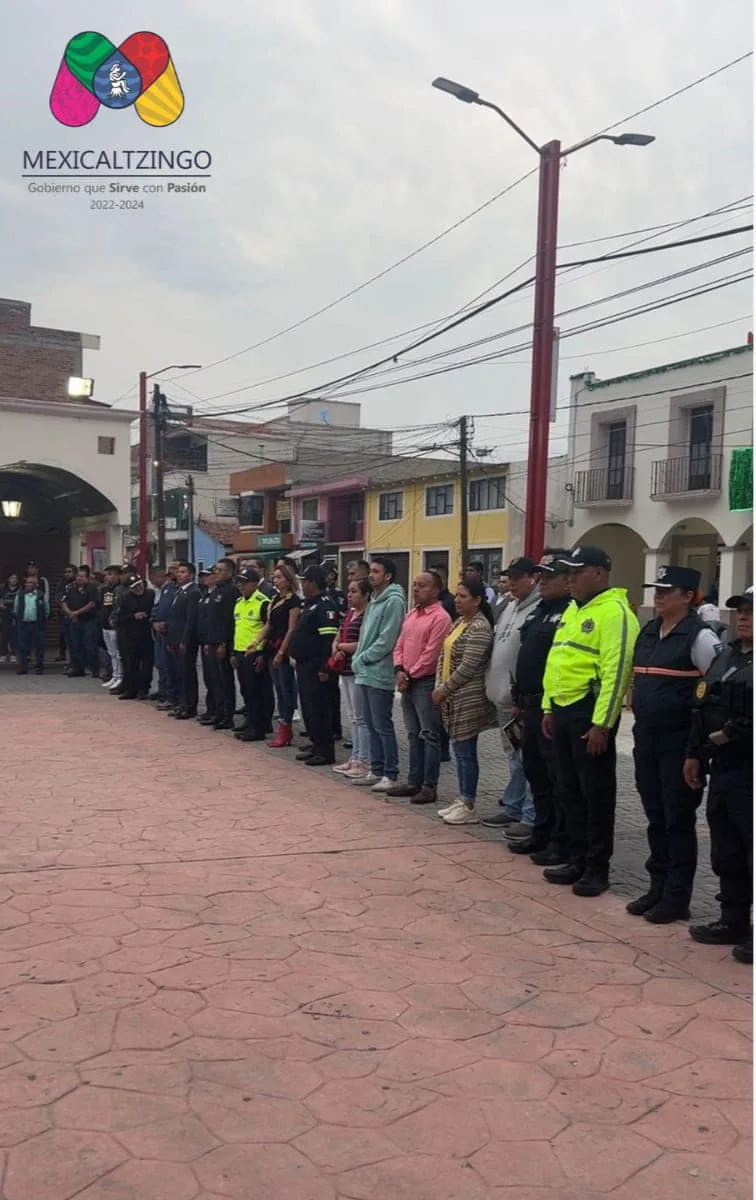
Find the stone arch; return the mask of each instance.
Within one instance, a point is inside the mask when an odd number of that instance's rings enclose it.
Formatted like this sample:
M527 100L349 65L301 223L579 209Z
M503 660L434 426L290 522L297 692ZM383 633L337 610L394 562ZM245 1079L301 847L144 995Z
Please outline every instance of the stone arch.
M639 607L643 600L644 567L647 544L640 534L628 526L620 523L607 522L593 527L582 534L577 544L601 546L612 558L612 586L627 588L629 601Z
M711 522L701 517L684 516L668 529L659 543L659 550L666 561L672 565L693 567L701 572L701 590L705 594L718 578L719 552L724 543L721 534Z

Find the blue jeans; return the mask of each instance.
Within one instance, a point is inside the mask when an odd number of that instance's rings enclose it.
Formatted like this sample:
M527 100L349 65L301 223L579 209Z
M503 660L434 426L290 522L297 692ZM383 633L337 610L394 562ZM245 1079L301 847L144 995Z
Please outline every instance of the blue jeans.
M284 724L291 725L294 713L297 706L297 689L295 672L289 660L285 659L280 667L271 666L271 674L276 696L279 720Z
M19 622L17 626L19 649L20 665L25 670L29 669L32 651L35 655L35 666L37 670L42 670L44 663L45 641L45 627L43 623L31 621L27 622Z
M71 621L69 630L71 667L78 672L82 672L88 669L94 677L99 676L99 656L98 652L99 632L99 625L96 619L90 618L84 618Z
M437 788L440 768L440 709L431 703L431 696L435 686L435 676L411 681L408 691L402 694L401 706L408 739L409 755L408 784L415 787Z
M525 824L534 824L536 817L532 794L526 778L522 762L521 750L514 750L509 740L502 730L502 726L511 718L511 713L504 709L499 709L499 718L501 741L509 763L509 780L502 795L500 802L508 815Z
M479 766L477 749L478 743L478 735L471 738L452 742L452 747L456 763L459 789L461 799L470 807L474 806L476 798L479 775Z
M393 708L394 692L362 685L358 685L357 690L368 732L371 758L371 772L381 778L386 777L392 781L396 781L399 773L398 748L393 722Z
M170 651L165 635L155 633L155 646L154 650L155 666L158 673L158 692L166 699L178 703L180 687L178 672L178 663L176 658Z
M341 708L343 720L346 727L350 729L352 743L351 760L356 763L366 763L370 761L370 752L369 737L362 710L362 701L353 675L341 675L339 679L339 685L341 696Z

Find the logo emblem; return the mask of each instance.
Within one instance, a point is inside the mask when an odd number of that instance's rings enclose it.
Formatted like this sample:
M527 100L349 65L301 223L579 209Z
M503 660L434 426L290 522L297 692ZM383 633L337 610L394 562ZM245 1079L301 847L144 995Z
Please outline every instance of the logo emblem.
M667 572L667 567L663 566L658 569L657 576L657 581L661 581L666 579L668 571Z
M707 689L707 685L705 681L701 680L698 684L696 688L696 699L701 700L705 697Z
M587 634L592 632L595 627L595 622L589 618L588 620L584 621L581 627L581 631Z
M50 98L50 109L57 122L72 128L82 127L92 121L102 106L113 109L133 107L142 121L159 129L178 121L184 109L184 94L166 42L155 33L142 31L131 35L118 47L100 33L90 31L77 34L67 43Z

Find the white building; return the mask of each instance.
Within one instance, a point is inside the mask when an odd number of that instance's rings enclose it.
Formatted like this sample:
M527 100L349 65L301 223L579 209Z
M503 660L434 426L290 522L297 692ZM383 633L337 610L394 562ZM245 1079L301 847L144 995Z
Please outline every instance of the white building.
M627 587L632 603L649 605L651 598L642 585L654 580L661 564L685 565L701 571L703 592L717 583L721 605L753 580L752 533L752 499L736 486L735 475L748 465L753 431L753 346L749 343L728 350L603 381L590 371L572 378L568 444L568 469L573 506L571 544L599 544L613 556L613 583Z

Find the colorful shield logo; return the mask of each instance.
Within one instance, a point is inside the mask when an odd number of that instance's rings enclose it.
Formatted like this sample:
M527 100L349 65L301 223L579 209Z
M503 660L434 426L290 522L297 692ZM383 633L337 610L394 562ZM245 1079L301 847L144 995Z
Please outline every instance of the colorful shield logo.
M90 31L77 34L67 44L50 97L50 108L56 120L68 127L82 127L93 120L101 106L113 109L134 108L142 121L154 127L166 127L178 120L184 109L184 94L166 42L153 32L135 32L118 47L100 33Z

